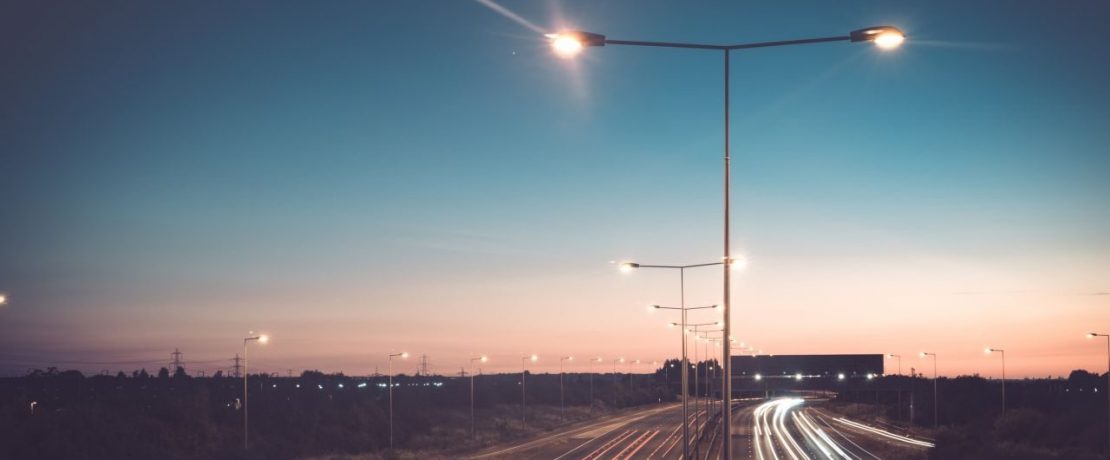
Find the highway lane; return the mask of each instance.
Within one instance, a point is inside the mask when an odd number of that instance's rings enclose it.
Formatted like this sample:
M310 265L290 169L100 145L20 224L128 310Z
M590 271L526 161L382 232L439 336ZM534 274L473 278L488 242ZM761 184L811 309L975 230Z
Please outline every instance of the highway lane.
M475 459L498 459L502 458L563 460L626 459L677 459L682 457L682 412L680 404L668 404L618 416L610 417L565 429L511 446L486 450L471 457ZM694 414L693 410L687 419L692 437L694 430Z
M798 398L779 398L770 400L735 400L732 430L733 458L756 460L876 460L880 458L873 451L878 443L883 443L885 453L902 449L921 451L932 446L928 442L907 437L810 407L815 401ZM498 459L502 458L562 460L629 459L682 459L682 417L680 404L667 404L580 424L513 445L492 448L471 457L477 459ZM699 460L720 459L719 442L712 431L718 428L711 426L709 435L699 444L691 447L691 458ZM693 437L695 417L692 411L687 420Z

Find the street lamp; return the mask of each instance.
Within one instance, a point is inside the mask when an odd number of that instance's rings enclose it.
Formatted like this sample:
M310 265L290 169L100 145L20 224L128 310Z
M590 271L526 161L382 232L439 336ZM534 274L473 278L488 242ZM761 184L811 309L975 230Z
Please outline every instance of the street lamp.
M522 424L526 424L526 390L525 392L526 365L529 360L535 363L538 359L538 355L533 354L529 356L521 356L522 364L522 374L521 378L522 398Z
M695 358L692 366L694 370L694 399L695 439L700 439L701 431L700 426L699 403L700 399L699 386L699 367L700 363L698 357L698 348L696 342L700 331L699 328L709 326L720 326L720 321L709 323L687 324L686 333L692 332L695 338L694 351ZM695 441L695 457L699 446Z
M389 372L388 380L389 386L388 396L389 398L389 434L390 450L393 449L394 430L393 423L393 383L392 361L394 357L399 357L406 360L409 355L407 352L400 352L402 353L388 354Z
M590 364L590 411L592 415L592 409L594 406L594 368L594 364L602 362L603 358L601 357L597 357L589 360Z
M900 354L888 354L887 357L894 358L896 358L898 363L898 374L901 375L902 371L901 362L901 358Z
M470 386L470 395L471 429L472 439L476 437L475 422L475 373L472 369L471 373ZM477 361L483 363L488 362L488 357L484 355L472 358L470 360L471 365Z
M7 302L7 298L6 294L0 293L0 306L5 305Z
M643 264L632 262L622 262L619 269L624 272L630 272L635 269L643 268L679 270L680 292L680 307L665 307L657 305L651 306L655 309L680 310L682 320L678 323L670 323L674 326L681 326L683 332L680 336L681 340L682 363L681 382L683 420L688 420L688 374L687 341L685 334L687 327L687 312L691 310L710 309L708 308L718 309L717 305L698 307L685 307L684 282L686 269L711 266L724 265L724 262L717 262L687 265L663 265ZM689 432L687 424L683 422L683 458L689 458L688 446L689 442ZM595 45L590 42L591 46L602 46L606 40L601 36L601 45ZM595 43L597 39L596 34L585 34L591 36Z
M939 404L937 388L937 355L934 353L925 352L921 352L920 355L921 358L925 358L927 356L932 356L933 360L934 368L934 376L933 380L934 386L934 399L933 403L934 407L934 427L936 428L938 425L938 410Z
M1105 334L1090 332L1085 336L1089 339L1093 339L1097 337L1105 337L1107 341L1108 370L1107 377L1107 388L1108 410L1107 414L1108 416L1108 439L1110 439L1110 334Z
M563 365L564 361L573 361L573 356L567 356L565 357L560 357L560 395L561 411L561 415L565 420L565 413L564 380L564 374Z
M261 344L266 344L270 338L263 333L262 335L250 335L243 340L243 346L244 350L243 354L244 360L243 389L243 411L244 431L244 450L249 449L248 436L248 415L249 409L247 396L248 394L248 377L249 373L248 366L248 355L247 351L249 342L255 341ZM252 330L249 334L253 334Z
M723 52L724 87L723 96L724 101L723 204L723 262L727 264L723 272L723 292L725 336L730 336L731 322L730 270L728 266L734 263L730 249L730 164L731 160L729 139L730 53L735 50L843 41L872 43L884 50L894 49L904 42L906 36L898 29L889 25L855 30L846 35L817 38L729 45L617 40L609 39L605 35L580 31L569 31L547 35L556 54L564 58L571 58L578 55L587 47L601 47L607 45L618 45L718 51ZM724 400L723 414L731 414L731 374L730 345L728 341L723 341L721 355L724 360L722 377ZM731 459L731 442L730 435L731 417L724 417L722 425L722 451L725 460ZM625 270L631 270L635 266L630 266Z
M1005 414L1006 402L1005 390L1006 388L1005 365L1005 350L988 347L984 349L985 354L990 354L994 352L998 352L1001 356L1002 372L1002 413Z

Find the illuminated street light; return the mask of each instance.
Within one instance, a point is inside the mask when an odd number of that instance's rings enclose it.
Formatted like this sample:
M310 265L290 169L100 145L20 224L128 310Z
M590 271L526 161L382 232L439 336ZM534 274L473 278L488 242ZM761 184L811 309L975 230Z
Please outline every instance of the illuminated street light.
M1001 349L997 349L989 347L985 347L984 353L989 355L994 352L998 352L1001 356L1002 370L1002 413L1005 414L1006 402L1005 390L1006 388L1005 365L1005 350Z
M837 377L837 379L841 381L845 380L846 376L844 373L839 373Z
M249 373L248 366L248 343L254 341L263 344L268 343L269 338L266 334L260 335L248 335L243 341L243 346L244 350L243 355L244 368L243 379L243 401L244 441L244 450L249 449L248 437L249 439L248 422L248 415L249 409L247 396L248 394L248 377ZM252 330L248 334L254 334Z
M522 424L526 424L526 393L525 389L526 365L528 361L535 362L538 360L538 356L534 354L527 356L521 356L522 366L521 384L522 392Z
M1097 337L1105 337L1107 342L1108 374L1107 388L1108 410L1107 414L1108 418L1108 439L1110 439L1110 334L1105 334L1090 332L1085 336L1089 339L1093 339Z
M901 356L898 354L888 354L885 356L892 358L896 358L898 363L898 375L902 375L901 366Z
M475 373L472 369L471 374L470 385L471 433L473 439L476 435L475 426ZM488 357L484 355L480 355L482 356L470 358L471 365L476 362L485 363L488 361Z
M601 363L604 359L601 357L597 357L589 360L590 366L590 392L589 390L590 398L590 410L591 414L594 406L594 376L595 374L593 365L596 363Z
M938 427L938 410L939 404L937 388L937 356L935 353L925 352L921 352L919 357L924 358L928 356L932 356L933 360L934 368L934 376L933 380L934 386L934 399L933 403L934 407L934 427Z
M717 305L698 307L685 307L685 269L722 265L723 262L687 265L653 265L630 262L622 262L619 269L624 272L630 272L634 269L645 268L679 270L680 292L680 307L664 307L657 305L653 305L654 309L660 309L677 310L681 312L680 322L670 323L670 327L681 326L683 331L687 330L687 312L691 310L710 309L718 309ZM684 332L680 335L681 343L681 356L682 360L681 385L683 416L683 420L688 420L689 366L687 351L687 340ZM689 458L689 430L687 424L683 424L683 458ZM605 37L601 37L602 45Z
M7 295L2 293L0 293L0 306L2 306L6 304L7 302Z
M801 381L803 377L801 373L796 373L795 376L795 380L797 381Z
M723 161L724 165L723 234L723 259L730 265L736 261L731 260L730 203L730 165L731 161L729 136L730 100L730 52L748 49L844 41L857 42L873 42L882 49L891 49L904 42L905 35L895 27L881 26L853 31L846 35L816 38L728 45L644 41L612 40L601 34L578 31L568 31L547 35L556 54L564 58L576 57L587 47L600 47L608 45L617 45L721 51L724 59L724 89L723 93L724 107L724 148ZM730 336L731 319L730 268L725 265L723 283L725 336ZM724 401L723 413L731 415L731 359L725 359L722 373ZM731 417L723 417L721 451L725 460L731 459ZM722 357L731 357L729 341L722 341ZM688 437L684 428L684 458L689 458L686 448ZM628 271L636 267L629 266Z
M561 411L561 415L565 420L565 410L564 387L564 374L563 365L564 361L573 361L573 356L567 356L565 357L561 357L559 361L560 365L560 395Z
M407 352L402 352L388 355L389 371L388 381L389 385L388 398L389 396L389 433L390 449L392 452L393 446L393 431L394 433L393 424L393 382L392 361L394 357L399 357L403 359L407 359L409 355Z

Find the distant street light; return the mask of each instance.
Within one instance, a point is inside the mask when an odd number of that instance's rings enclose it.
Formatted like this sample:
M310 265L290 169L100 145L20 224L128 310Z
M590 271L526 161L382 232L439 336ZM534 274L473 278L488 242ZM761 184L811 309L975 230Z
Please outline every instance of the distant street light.
M564 386L564 374L563 365L564 361L573 361L573 356L560 357L560 395L561 411L561 415L565 420L565 409Z
M984 352L989 355L994 352L998 352L1001 356L1002 372L1002 413L1005 414L1006 404L1006 394L1005 359L1005 351L1002 349L997 349L989 347L985 347Z
M406 351L401 353L389 354L388 357L389 371L388 381L389 387L388 395L389 401L389 435L390 449L392 452L393 446L394 433L393 418L393 382L392 361L394 357L399 357L406 360L409 355Z
M254 341L260 344L266 344L269 339L268 335L261 335L244 337L243 344L244 351L243 354L244 369L243 380L243 410L244 432L244 450L249 449L248 436L249 438L248 423L248 413L249 409L247 396L248 394L248 377L249 373L248 366L248 343Z
M1108 442L1110 442L1110 334L1104 334L1092 332L1087 334L1087 339L1093 339L1097 337L1105 337L1107 341L1108 370L1107 375L1107 390L1108 410L1107 414L1108 418Z
M526 365L528 361L536 362L538 359L537 355L533 354L533 355L521 357L522 363L521 388L522 388L522 425L526 423L526 396L525 385Z
M937 356L935 353L921 352L919 357L924 358L927 356L932 356L934 367L934 376L933 380L934 386L934 398L933 402L934 408L934 427L936 428L939 423L938 413L939 402L937 388Z
M472 439L476 437L475 422L475 373L472 369L471 373L470 386L470 407L471 429ZM488 357L484 355L472 358L470 360L471 365L477 361L483 363L488 362Z
M888 354L887 357L894 358L896 358L898 363L898 375L902 375L901 360L901 356L898 354Z
M618 363L624 363L625 359L622 357L613 359L613 372L612 376L613 390L613 407L616 408L617 404L617 398L618 378L617 367Z
M7 302L7 298L6 294L4 294L0 293L0 306L5 305Z
M38 404L37 401L31 401L30 404L30 412L33 417L34 414L35 406Z
M748 49L841 41L874 43L881 49L886 50L896 48L904 42L905 36L899 29L889 26L882 26L856 30L841 36L729 45L720 45L668 42L618 40L610 39L601 34L579 31L568 31L545 35L550 39L553 50L559 57L570 58L578 55L587 47L602 47L606 45L618 45L718 51L723 51L724 83L723 98L724 102L723 203L723 261L734 266L734 260L730 250L731 235L730 228L730 131L729 127L730 111L730 52ZM722 378L723 382L722 390L725 395L723 413L731 415L731 355L729 341L723 341L721 355L724 359ZM725 336L730 336L731 319L730 270L727 265L723 271L723 292ZM731 459L731 416L723 417L721 454L725 460ZM688 458L688 453L684 448L684 458ZM629 265L628 270L636 267Z
M687 339L686 335L687 323L687 311L693 310L707 309L711 308L716 309L717 305L698 307L685 307L685 269L723 265L725 262L720 262L686 265L651 265L632 262L625 262L620 265L620 271L628 272L638 268L651 268L675 270L679 270L680 292L680 307L664 307L657 305L651 306L655 309L679 310L681 314L681 319L679 323L672 323L672 325L681 326L681 355L682 359L681 372L681 387L683 420L688 420L688 395L689 391L688 376L689 364L687 356ZM689 429L687 423L683 423L683 458L689 458Z
M592 415L592 410L594 406L594 377L595 373L594 368L594 364L602 362L603 358L601 357L597 357L589 360L590 364L590 412Z

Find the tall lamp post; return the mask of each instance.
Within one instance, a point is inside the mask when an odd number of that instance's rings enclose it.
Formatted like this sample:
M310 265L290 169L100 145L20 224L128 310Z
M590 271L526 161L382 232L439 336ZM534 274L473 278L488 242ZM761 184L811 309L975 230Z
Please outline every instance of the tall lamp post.
M933 381L934 385L934 398L933 402L934 408L934 425L935 429L939 425L938 410L939 404L937 388L937 356L935 353L921 352L919 357L924 358L927 356L931 356L933 360L934 370L934 376Z
M614 40L600 34L578 31L569 31L547 35L554 50L560 56L566 58L574 57L586 47L601 47L607 45L618 45L716 51L723 52L724 81L723 96L724 101L723 204L723 262L733 265L730 247L730 151L729 146L730 52L749 49L841 41L858 42L872 42L884 49L894 49L904 41L905 35L895 27L883 26L852 31L847 35L807 39L724 45L645 41ZM729 341L722 341L723 374L724 414L731 414L731 370ZM731 320L730 271L727 266L723 271L723 289L725 336L731 336ZM722 452L726 460L731 459L730 417L725 415L722 427Z
M994 352L998 352L1001 356L1002 372L1002 413L1005 414L1006 404L1006 393L1005 358L1005 350L988 347L984 349L985 354L990 354Z
M1107 351L1108 363L1107 382L1108 416L1108 443L1110 443L1110 334L1105 334L1090 332L1085 336L1089 339L1093 339L1097 337L1105 337L1107 341ZM1110 446L1108 446L1108 451L1110 451Z
M565 413L564 378L564 372L563 365L564 361L573 361L573 356L567 356L565 357L560 357L560 395L561 411L561 415L565 420Z
M407 352L400 352L402 353L388 354L388 368L389 378L388 376L389 389L388 393L389 399L389 436L390 450L394 449L393 448L394 431L393 422L393 381L392 362L394 357L399 357L405 360L409 356Z
M724 265L724 262L719 262L685 265L667 265L643 264L632 262L625 262L620 265L620 271L629 272L638 268L679 270L680 292L680 307L664 307L654 304L651 309L660 309L677 310L681 311L680 331L682 359L681 372L681 382L683 421L683 458L689 458L688 446L689 442L689 436L688 423L684 422L688 419L688 371L689 365L687 355L687 339L686 335L687 321L687 311L713 308L718 308L717 305L698 307L685 307L685 270L694 268Z
M898 365L898 375L901 375L902 371L901 362L901 356L898 354L888 354L887 357L893 358L897 359Z
M243 346L244 350L243 354L244 360L243 387L243 401L244 445L244 450L249 449L248 436L249 438L248 423L248 414L249 410L248 401L248 377L249 373L248 366L248 362L247 345L251 342L257 342L260 344L266 344L270 338L263 333L262 335L251 335L243 339Z
M594 406L594 374L595 376L594 367L594 363L601 363L603 359L602 357L597 357L589 360L590 364L590 410L591 414Z
M700 425L699 404L700 395L699 390L699 384L698 365L699 365L697 349L697 345L695 342L694 347L695 362L692 366L694 370L694 400L695 430L695 440L700 439L701 433ZM685 334L693 332L696 340L701 327L714 326L720 326L722 322L718 321L717 322L707 323L687 324L687 328L684 333L684 341L685 339ZM677 323L670 323L671 326L677 326ZM695 448L700 445L695 441Z
M625 362L625 358L622 357L613 359L613 372L612 376L613 390L613 406L615 410L617 403L618 373L617 364Z
M476 438L475 419L475 373L472 369L471 373L470 386L470 407L471 429L472 439ZM470 359L471 366L476 362L484 363L488 361L488 357L484 355L478 357L474 357Z
M534 354L533 355L521 357L522 363L521 388L522 388L522 424L526 424L526 393L525 389L526 369L526 365L528 361L535 362L538 360L538 356Z

